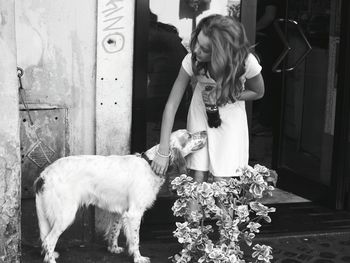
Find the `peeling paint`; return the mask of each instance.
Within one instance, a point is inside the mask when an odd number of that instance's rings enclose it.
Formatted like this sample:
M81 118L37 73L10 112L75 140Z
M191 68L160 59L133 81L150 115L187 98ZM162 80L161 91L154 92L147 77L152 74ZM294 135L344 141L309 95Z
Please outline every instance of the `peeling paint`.
M16 74L16 67L17 63L16 56L15 27L15 0L1 1L1 31L0 48L2 51L2 55L0 63L0 88L1 92L0 101L0 111L3 117L0 120L0 195L0 254L1 262L20 262L20 179L21 175L20 170L19 128L18 95L18 82Z
M35 124L31 127L28 122L29 121L23 122L24 119L28 119L26 111L20 111L21 121L20 137L21 141L22 169L22 198L34 198L33 187L33 183L45 166L61 157L66 156L66 113L67 109L42 109L36 110L34 109L29 111L34 123ZM39 138L36 137L35 129L36 130ZM44 149L46 155L42 154ZM43 147L42 149L39 144Z
M0 170L1 174L0 185L1 192L0 197L0 241L0 257L2 257L5 262L19 262L20 254L18 250L18 243L20 240L20 181L19 154L19 146L12 140L6 139L0 146L0 152L4 153L0 159Z
M96 148L97 154L107 155L110 154L126 154L130 152L131 114L132 95L133 47L134 11L135 1L109 1L105 0L98 2L98 9L97 20L98 24L97 41L97 58L96 99L97 103L96 108Z
M21 0L16 2L16 33L22 44L18 46L18 61L23 64L24 71L23 82L26 102L30 104L40 104L55 105L68 109L67 132L68 140L67 144L70 148L72 154L93 154L95 149L94 142L95 98L95 78L96 48L95 44L96 34L96 1L77 0L72 2L68 0L63 0L52 5L53 1L33 0ZM84 16L78 15L84 12Z
M44 40L41 35L39 30L36 29L29 19L25 13L20 14L22 15L16 17L16 27L21 29L21 31L17 31L16 34L17 47L18 65L23 68L27 68L34 65L38 65L42 60L44 48ZM27 52L27 50L31 50L31 52Z

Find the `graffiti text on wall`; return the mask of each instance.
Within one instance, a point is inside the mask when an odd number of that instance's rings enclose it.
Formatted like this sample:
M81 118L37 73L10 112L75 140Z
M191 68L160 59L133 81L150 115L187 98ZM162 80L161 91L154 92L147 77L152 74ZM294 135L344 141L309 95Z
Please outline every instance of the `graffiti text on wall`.
M123 33L124 26L120 25L123 21L124 16L120 13L123 8L122 3L123 5L123 0L109 0L105 5L102 11L103 27L103 32L106 34L102 40L102 46L104 50L108 53L115 53L121 51L124 47L125 41L125 37Z

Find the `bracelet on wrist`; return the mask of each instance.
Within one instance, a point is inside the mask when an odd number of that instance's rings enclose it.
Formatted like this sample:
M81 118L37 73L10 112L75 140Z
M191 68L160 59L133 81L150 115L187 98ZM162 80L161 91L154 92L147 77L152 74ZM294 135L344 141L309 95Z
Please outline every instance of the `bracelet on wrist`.
M159 148L157 148L156 154L161 157L164 158L169 158L171 154L170 150L169 153L166 155L163 154L159 152Z

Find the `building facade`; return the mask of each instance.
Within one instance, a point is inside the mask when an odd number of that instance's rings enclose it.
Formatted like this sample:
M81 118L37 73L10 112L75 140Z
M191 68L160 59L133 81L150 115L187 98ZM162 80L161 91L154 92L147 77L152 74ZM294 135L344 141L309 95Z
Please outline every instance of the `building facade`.
M141 152L158 142L161 113L182 58L186 54L191 30L202 17L214 13L237 15L244 24L250 41L256 43L256 10L259 0L230 1L214 0L201 1L197 9L193 10L192 1L174 0L161 1L147 0L51 1L15 1L1 0L0 5L1 46L0 73L0 105L2 113L0 120L1 195L2 210L0 224L0 257L3 262L19 262L21 240L37 239L38 233L32 187L33 181L48 164L63 156L83 154L126 154L137 151ZM349 96L350 20L346 15L350 10L350 4L346 1L285 0L279 2L273 27L276 34L277 53L271 69L271 85L278 91L273 94L273 107L271 134L266 137L251 135L251 149L257 149L263 145L268 146L271 151L264 151L262 155L254 154L251 163L262 163L278 171L281 188L334 208L349 210L349 147L350 135ZM84 241L92 239L94 228L102 224L103 212L90 208L79 211L76 222L67 236L79 236ZM186 111L190 102L192 88L190 85L180 106L174 129L186 127ZM170 177L160 192L160 198L172 200L173 194L169 189ZM247 104L250 127L254 125L254 104ZM151 22L152 14L156 16L156 31ZM24 70L19 82L17 66ZM171 44L164 43L170 39Z

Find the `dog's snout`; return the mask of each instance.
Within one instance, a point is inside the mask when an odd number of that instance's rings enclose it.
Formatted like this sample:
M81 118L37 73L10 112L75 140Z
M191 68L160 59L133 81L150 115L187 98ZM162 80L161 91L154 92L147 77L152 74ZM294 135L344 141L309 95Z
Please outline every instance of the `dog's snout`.
M201 137L206 138L207 136L207 131L201 131L200 134Z
M189 138L191 138L196 141L200 140L198 141L206 140L207 138L207 131L198 131L198 132L191 134L193 135Z

